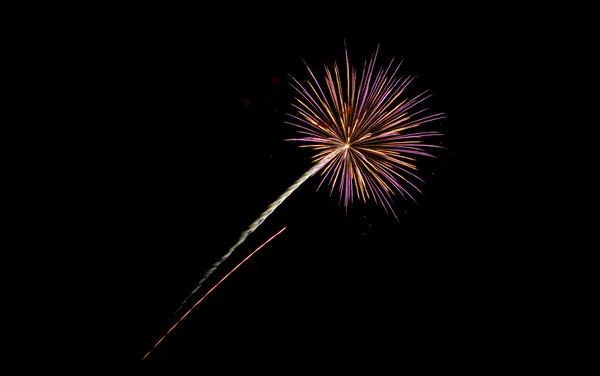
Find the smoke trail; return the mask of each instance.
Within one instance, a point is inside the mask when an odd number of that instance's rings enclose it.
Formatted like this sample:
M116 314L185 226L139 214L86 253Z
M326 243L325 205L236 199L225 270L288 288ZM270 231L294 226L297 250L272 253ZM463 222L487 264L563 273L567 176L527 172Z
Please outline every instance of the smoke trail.
M175 311L174 316L184 307L189 298L197 292L208 278L219 266L223 262L229 257L238 246L242 244L251 233L255 231L270 214L293 192L303 183L327 163L336 153L331 153L330 155L325 157L318 163L313 166L307 171L293 184L271 204L267 208L248 228L248 229L242 232L237 242L229 249L227 253L218 260L212 266L204 275L196 287L183 301L179 308Z
M278 232L266 241L243 260L235 267L228 273L217 283L200 299L182 316L150 350L146 353L142 359L143 360L155 349L184 318L198 305L214 290L226 279L245 262L272 240L284 231L287 228L285 227Z

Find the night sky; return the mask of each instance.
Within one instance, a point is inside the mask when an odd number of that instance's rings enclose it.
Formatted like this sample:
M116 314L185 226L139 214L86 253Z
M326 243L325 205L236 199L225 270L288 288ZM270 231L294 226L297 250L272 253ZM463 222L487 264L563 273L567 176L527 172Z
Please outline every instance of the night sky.
M133 368L171 370L182 366L211 375L232 370L280 370L282 376L300 368L317 369L319 364L351 370L357 364L398 371L405 362L428 365L463 361L487 330L478 301L486 292L473 280L486 273L478 250L463 246L470 236L464 226L466 211L464 184L459 182L461 137L471 125L463 109L467 88L461 85L467 65L452 36L435 30L398 28L396 33L339 29L317 33L286 33L285 19L257 31L248 24L217 31L169 21L146 28L137 24L126 30L100 59L99 81L112 89L102 104L108 109L101 132L110 139L97 157L101 171L96 182L102 250L96 256L110 268L99 287L103 294L96 307L96 333L105 345L97 353L99 363L104 356L121 360ZM331 197L327 189L316 190L320 178L312 177L291 195L215 273L202 292L282 227L288 228L241 267L188 316L143 363L140 359L170 327L172 314L218 256L222 256L259 214L310 167L311 150L283 140L296 135L294 128L283 123L293 96L288 73L299 79L309 78L303 60L322 77L322 67L344 59L344 38L353 64L360 67L380 43L379 63L403 59L402 73L419 76L407 90L411 96L428 89L434 94L425 104L434 112L445 112L449 118L422 127L446 134L436 141L449 149L436 151L437 159L420 158L418 165L423 195L415 194L418 204L397 196L393 205L400 221L387 215L381 206L356 201L346 213L335 191Z

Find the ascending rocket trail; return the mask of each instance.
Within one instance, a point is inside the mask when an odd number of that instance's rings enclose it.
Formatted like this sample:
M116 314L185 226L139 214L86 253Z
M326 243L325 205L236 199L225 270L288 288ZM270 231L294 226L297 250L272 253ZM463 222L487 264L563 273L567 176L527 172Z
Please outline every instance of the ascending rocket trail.
M258 251L262 248L268 243L284 231L287 227L284 227L260 246L244 259L235 267L228 273L217 283L200 299L180 318L152 348L151 350L146 353L142 359L143 360L148 357L148 356L166 337L195 307L199 304L231 274Z
M409 191L413 189L422 192L411 180L425 181L415 174L417 157L435 157L428 150L444 148L440 145L424 143L425 139L443 134L433 131L415 132L416 127L446 118L443 113L428 114L428 108L418 108L431 95L426 91L411 98L404 93L414 78L397 74L401 64L390 63L375 70L379 46L369 61L365 61L361 72L350 66L347 48L345 52L345 75L336 62L331 70L325 65L325 83L321 85L311 69L306 65L311 78L302 82L292 77L291 85L298 94L291 106L296 110L285 123L297 127L300 137L286 140L300 142L300 147L307 147L315 152L313 166L272 203L239 237L236 243L210 267L193 290L174 313L174 319L186 305L188 300L199 290L211 275L268 217L293 192L320 169L323 178L317 190L327 180L332 192L337 187L346 210L355 199L363 201L372 200L397 218L393 208L393 195L399 193L405 198L415 199Z
M293 192L304 182L321 168L332 158L338 153L332 151L330 154L325 156L317 163L307 171L281 195L271 204L267 208L248 228L248 229L242 232L237 242L218 260L211 267L204 275L194 290L184 299L179 308L175 311L174 316L183 308L191 296L195 294L203 285L208 278L233 252L238 246L242 244L251 233L255 231L270 214Z

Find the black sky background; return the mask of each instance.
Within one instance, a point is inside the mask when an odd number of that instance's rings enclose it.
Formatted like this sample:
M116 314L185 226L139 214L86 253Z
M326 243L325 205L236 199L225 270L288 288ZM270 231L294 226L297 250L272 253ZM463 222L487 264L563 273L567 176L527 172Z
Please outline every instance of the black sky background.
M88 141L95 146L94 161L86 171L86 184L96 192L79 210L95 218L87 229L92 259L88 266L104 270L88 287L83 325L87 338L97 338L92 364L114 360L132 368L172 371L180 367L215 372L245 369L280 370L282 375L302 367L312 368L320 364L347 369L360 365L377 365L389 370L405 362L429 366L469 363L474 353L487 357L486 345L499 332L498 282L489 277L498 273L499 253L482 253L481 226L472 213L480 210L474 198L482 188L467 178L475 167L463 159L468 136L480 126L466 100L488 75L481 66L486 59L470 50L460 35L435 28L396 27L389 30L351 27L313 30L309 33L290 32L286 20L275 18L260 25L231 23L216 29L157 18L119 26L118 32L98 32L90 42L99 47L81 59L93 63L93 85L97 85L99 98ZM140 359L170 327L172 314L214 261L224 253L261 212L310 167L311 152L283 139L295 136L295 129L283 123L293 95L287 74L303 80L308 77L303 60L322 77L322 65L343 61L345 39L353 66L360 66L380 44L379 63L403 59L401 73L419 76L408 91L411 96L429 88L434 96L426 104L433 112L445 112L449 117L426 127L446 134L439 141L449 149L437 152L438 159L420 159L420 175L425 179L417 204L398 197L395 201L398 222L371 201L366 205L356 202L346 213L337 196L324 189L317 191L318 177L311 178L292 194L213 275L213 284L254 249L284 226L288 229L247 262L196 308L143 363Z

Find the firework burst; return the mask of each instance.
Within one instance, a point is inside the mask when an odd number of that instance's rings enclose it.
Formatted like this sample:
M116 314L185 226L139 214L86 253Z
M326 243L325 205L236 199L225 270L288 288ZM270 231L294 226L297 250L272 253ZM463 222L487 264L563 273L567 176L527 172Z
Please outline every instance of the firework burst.
M411 180L423 181L412 171L416 171L415 156L434 157L426 150L441 147L423 143L423 138L442 135L437 132L413 132L415 127L444 118L443 114L424 115L427 109L414 110L430 96L426 91L412 98L406 96L405 91L414 78L395 75L401 65L394 66L393 62L375 72L375 66L378 48L374 53L370 61L366 61L360 75L350 65L346 48L345 74L343 79L336 62L332 70L326 66L324 85L320 84L313 72L307 65L312 80L307 80L304 86L292 76L292 86L299 93L294 104L296 114L288 114L292 120L285 122L297 127L302 137L289 139L303 143L300 147L311 148L317 152L313 158L317 164L322 164L321 174L323 178L319 187L327 180L331 188L330 195L337 186L345 209L356 199L366 201L371 198L377 203L382 205L387 213L396 216L392 206L392 197L397 191L405 198L414 199L409 190L421 191Z
M395 76L400 65L393 67L393 59L388 66L375 71L378 47L369 62L365 62L359 77L355 68L350 68L347 50L345 50L346 66L345 81L335 63L332 72L327 66L323 87L318 81L312 71L307 65L312 80L307 80L305 86L292 77L292 85L299 94L292 106L296 109L296 114L289 114L293 121L285 122L298 128L302 137L291 139L317 151L313 166L276 199L240 236L237 241L203 276L201 280L176 311L174 315L184 308L187 302L203 285L210 276L270 215L280 205L301 185L320 170L323 178L317 189L326 181L331 185L331 193L337 185L346 210L355 199L367 200L372 199L396 217L392 207L392 197L397 191L404 197L414 199L408 189L420 190L410 181L414 179L422 181L415 173L417 156L434 157L426 150L441 147L423 143L423 138L442 135L437 132L414 132L415 127L444 118L443 114L424 115L427 109L418 109L419 105L430 96L427 91L412 98L406 97L405 90L412 81L412 77Z

